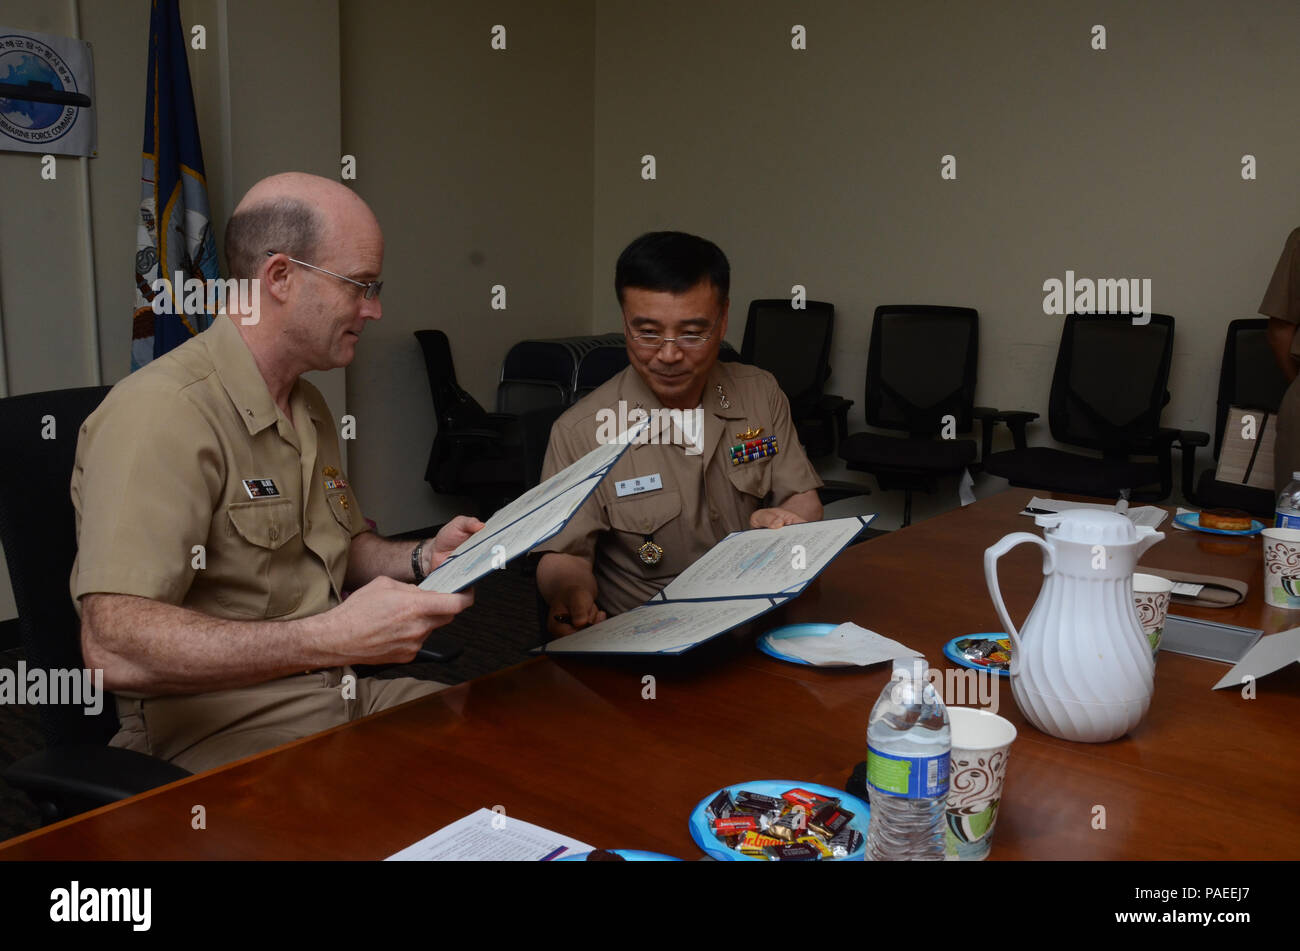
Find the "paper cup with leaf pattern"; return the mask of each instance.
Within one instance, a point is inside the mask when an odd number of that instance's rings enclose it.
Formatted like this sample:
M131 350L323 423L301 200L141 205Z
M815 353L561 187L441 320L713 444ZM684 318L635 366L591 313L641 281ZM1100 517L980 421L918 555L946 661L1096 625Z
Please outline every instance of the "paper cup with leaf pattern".
M1157 652L1165 625L1174 582L1162 577L1136 572L1133 576L1133 589L1134 603L1138 618L1153 653Z
M949 860L980 861L988 856L1001 799L1010 747L1017 735L1016 727L1007 719L987 711L973 708L949 706L951 745L948 802L946 814L945 857Z
M1263 530L1264 592L1266 603L1272 606L1292 610L1300 609L1300 530L1283 528L1267 528Z

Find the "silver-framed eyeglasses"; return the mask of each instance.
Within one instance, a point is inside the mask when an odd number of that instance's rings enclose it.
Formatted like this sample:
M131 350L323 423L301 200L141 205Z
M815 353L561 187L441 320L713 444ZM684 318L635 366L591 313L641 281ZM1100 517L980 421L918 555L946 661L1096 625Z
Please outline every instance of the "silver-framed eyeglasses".
M672 342L681 349L693 349L701 347L711 339L713 328L717 326L716 318L708 334L687 334L676 337L667 337L652 333L634 334L631 338L632 342L638 346L648 350L658 350L664 343Z
M307 268L315 270L362 288L364 299L371 300L379 298L384 281L361 282L321 267L287 256L291 262ZM266 253L268 257L274 256L277 252L269 250Z

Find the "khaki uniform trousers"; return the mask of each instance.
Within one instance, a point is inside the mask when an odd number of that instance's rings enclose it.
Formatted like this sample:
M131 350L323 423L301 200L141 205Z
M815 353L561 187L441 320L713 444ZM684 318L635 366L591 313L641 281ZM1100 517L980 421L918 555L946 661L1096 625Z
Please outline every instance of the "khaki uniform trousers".
M353 671L345 667L316 671L251 686L196 694L137 699L117 697L120 729L108 745L126 748L167 760L193 772L203 771L442 690L446 684L411 678L383 679L357 679L345 698L341 680Z

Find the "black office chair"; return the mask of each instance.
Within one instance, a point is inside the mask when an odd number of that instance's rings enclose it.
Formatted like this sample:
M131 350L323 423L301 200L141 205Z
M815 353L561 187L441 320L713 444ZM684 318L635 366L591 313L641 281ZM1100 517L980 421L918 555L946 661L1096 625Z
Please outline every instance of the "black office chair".
M107 386L36 393L0 400L0 443L4 448L4 465L0 467L0 530L17 607L25 659L30 669L82 671L85 667L80 648L80 623L70 598L69 579L76 550L75 516L69 489L80 426L109 391ZM192 775L185 769L143 754L104 745L118 730L115 700L105 693L101 712L88 716L83 706L43 704L37 709L46 748L17 761L5 771L5 779L33 799L45 824ZM49 417L53 420L54 438L43 438Z
M976 445L973 439L957 439L956 434L970 432L975 415L974 398L978 344L978 312L971 308L916 305L889 305L876 307L869 347L865 392L865 412L867 425L907 433L904 438L865 431L851 435L840 447L839 454L850 469L874 474L882 490L904 491L903 527L910 524L913 491L935 492L939 476L957 474L976 465ZM953 438L942 438L950 425Z
M1212 458L1218 459L1223 445L1229 412L1232 407L1270 413L1267 425L1276 425L1276 414L1289 383L1276 362L1267 338L1268 320L1260 317L1231 320L1227 330L1219 381ZM1195 447L1187 447L1183 453L1183 493L1190 503L1202 508L1221 507L1233 508L1271 519L1274 513L1276 498L1271 490L1219 481L1213 468L1203 471L1193 487Z
M992 425L985 430L984 471L1007 479L1014 486L1118 499L1126 490L1133 500L1158 501L1168 498L1173 488L1171 450L1176 443L1180 449L1208 443L1208 434L1164 428L1159 424L1162 409L1169 400L1167 389L1173 350L1174 317L1153 313L1146 324L1135 324L1129 315L1074 315L1065 317L1049 401L1050 434L1057 442L1101 452L1101 458L1045 447L1027 447L1025 431L1027 422L1038 417L1035 413L997 414L989 422L1005 421L1011 428L1016 449L990 454Z
M834 320L834 306L827 302L807 301L804 309L796 309L788 298L754 300L750 302L740 355L742 361L772 373L790 403L791 417L807 456L815 458L830 454L847 436L847 412L854 402L823 391L831 372L829 360Z
M479 517L484 519L539 480L550 424L538 447L538 434L528 434L517 415L486 412L471 395L458 386L447 334L437 330L415 331L423 353L437 421L437 429L424 476L436 493L471 496Z

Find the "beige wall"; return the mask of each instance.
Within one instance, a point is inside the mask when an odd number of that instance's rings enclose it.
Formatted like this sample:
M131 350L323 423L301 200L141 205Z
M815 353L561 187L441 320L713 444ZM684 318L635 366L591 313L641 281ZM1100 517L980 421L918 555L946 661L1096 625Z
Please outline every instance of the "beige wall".
M461 383L490 408L501 357L517 339L616 328L611 273L618 250L641 230L673 226L713 236L730 255L734 267L732 342L739 344L747 301L805 284L811 297L833 300L840 314L830 389L855 400L854 425L859 427L869 315L878 303L920 301L974 305L983 316L979 401L1043 411L1060 322L1041 313L1043 280L1065 274L1151 277L1156 307L1179 318L1169 424L1210 428L1224 323L1254 311L1287 232L1300 221L1300 131L1282 94L1300 88L1300 9L1293 2L1158 2L858 3L568 1L560 4L319 0L184 0L183 20L208 26L208 51L190 53L214 213L220 229L237 195L262 174L291 167L337 175L341 153L357 155L356 189L375 207L387 234L385 319L368 329L353 367L322 382L333 411L358 419L350 467L368 513L389 533L427 525L463 508L463 500L436 498L421 478L435 426L413 330L438 326L451 336ZM40 182L37 157L0 152L0 306L10 393L79 385L126 374L149 0L81 0L82 34L95 44L101 156L89 162L95 283L81 253L83 191L76 159L61 159L56 182ZM69 34L72 0L0 0L0 25ZM1246 151L1258 156L1260 181L1241 182L1238 161ZM656 154L658 181L640 180L640 155ZM1091 24L1107 26L1109 50L1089 49ZM958 181L939 180L940 156L957 156ZM808 51L790 50L792 24L808 27ZM507 286L508 309L489 308L491 285ZM490 29L507 26L507 51L490 49ZM897 494L872 498L890 520L898 508ZM0 617L13 615L6 580L0 576ZM951 493L918 506L918 515L953 504ZM92 301L98 312L99 351L88 332Z
M88 160L93 262L82 252L85 221L80 209L85 192L77 157L59 157L55 181L40 180L40 155L0 151L0 304L9 395L117 381L128 373L136 222L139 194L150 0L104 0L76 3L45 0L2 0L0 25L71 36L74 10L80 11L81 37L94 45L99 157ZM336 175L339 150L339 43L337 5L331 0L278 0L270 5L252 0L186 0L180 5L184 25L207 27L207 49L188 51L212 209L219 237L234 199L263 174L292 167ZM345 411L344 371L312 375L338 416ZM0 619L15 615L6 570L0 577ZM97 353L92 344L92 288L99 342Z
M1255 312L1287 233L1300 222L1300 129L1288 94L1300 89L1300 6L1289 0L1224 4L1211 0L1120 2L884 3L666 0L654 6L615 0L597 5L593 329L614 330L618 314L610 287L616 254L637 232L660 227L699 231L720 243L733 265L731 341L739 346L749 299L788 296L795 282L838 308L830 390L855 400L850 429L863 428L863 385L871 312L884 302L971 305L982 313L978 402L1044 412L1062 319L1042 314L1043 281L1072 269L1081 277L1151 277L1155 309L1178 318L1167 425L1212 430L1216 382L1226 322ZM873 497L888 524L901 508L899 492ZM1258 156L1259 181L1240 180L1242 154ZM640 180L640 156L656 154L658 181ZM944 498L918 504L917 515L954 505L953 482ZM1090 49L1091 25L1107 27L1107 51ZM957 157L957 181L939 179L943 154ZM791 26L807 27L808 50L791 50Z
M510 344L522 339L583 333L590 324L592 188L593 11L590 1L545 6L519 0L484 7L473 3L382 3L342 0L344 150L357 156L356 190L372 205L386 232L384 318L367 328L348 374L348 404L358 423L350 470L366 512L386 534L423 527L466 509L464 500L437 497L422 479L436 425L421 356L412 332L438 328L449 334L459 382L491 411L500 364ZM506 310L490 309L490 288L497 283L506 286ZM491 28L506 26L506 50L490 49Z

